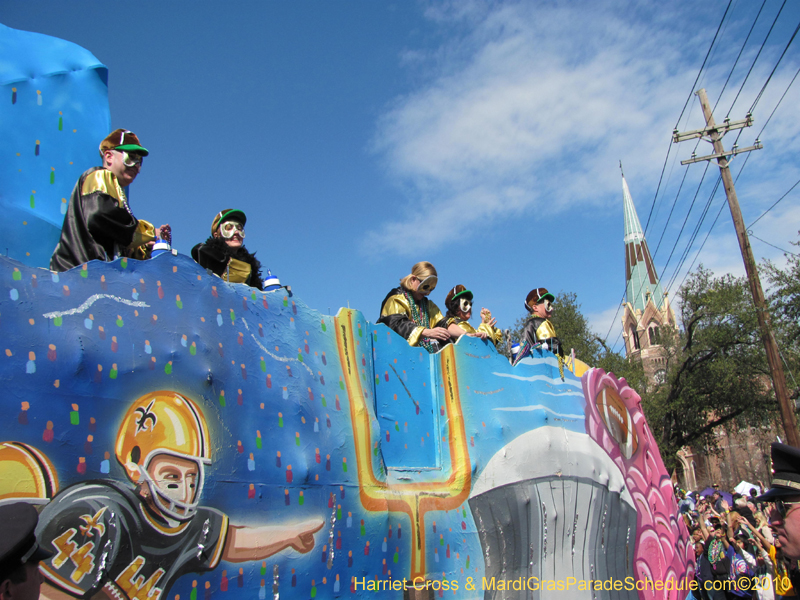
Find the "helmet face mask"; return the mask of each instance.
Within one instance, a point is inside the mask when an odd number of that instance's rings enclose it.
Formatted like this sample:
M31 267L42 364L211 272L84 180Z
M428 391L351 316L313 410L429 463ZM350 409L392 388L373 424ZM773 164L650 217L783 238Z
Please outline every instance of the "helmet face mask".
M202 412L190 399L178 393L169 391L158 391L142 396L131 404L121 424L115 449L116 458L132 482L138 486L141 494L148 497L151 507L172 520L187 521L195 515L203 487L205 465L211 465L208 429Z
M145 459L145 466L139 469L139 484L147 484L154 507L165 516L176 521L186 521L192 519L197 510L204 483L204 468L202 462L190 457L175 454L171 452L157 450Z

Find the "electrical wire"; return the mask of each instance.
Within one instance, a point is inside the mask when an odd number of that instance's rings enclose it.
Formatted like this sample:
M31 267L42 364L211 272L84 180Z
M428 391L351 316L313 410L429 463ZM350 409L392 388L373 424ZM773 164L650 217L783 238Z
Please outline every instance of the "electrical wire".
M662 273L665 272L669 265L685 228L699 194L703 182L709 168L709 162L707 162L702 176L692 200L688 211L677 236L669 256L662 269Z
M733 0L729 0L724 13L713 38L706 55L691 88L693 91L703 72L707 62L715 46L715 43L721 31L727 15ZM644 229L645 234L647 233L662 181L672 146L671 141L668 150L661 173L657 187ZM692 90L688 96L674 128L676 131L694 93Z
M674 271L671 279L667 286L665 291L669 293L686 259L687 258L691 248L707 215L708 210L719 185L720 181L718 178L714 191L701 216L701 218L688 242L679 262ZM784 2L776 15L770 28L751 66L734 99L728 112L729 115L735 103L742 91L747 80L752 72L764 46L769 38L786 3L786 1L784 0ZM751 26L747 36L733 65L723 86L723 90L719 95L716 103L715 104L715 110L727 85L731 77L736 65L744 50L744 48L757 22L764 7L766 0L762 4ZM757 103L775 71L778 65L785 55L789 47L800 28L800 24L787 44L777 64L776 64L758 96L753 106ZM721 208L715 219L704 240L694 258L689 269L690 271L698 256L700 251L709 237L711 232L716 224L721 213ZM679 240L682 235L684 227L682 226L677 238L670 257L664 267L664 272L666 270ZM687 219L693 208L694 199L687 215ZM787 88L778 104L782 101L788 91L788 86ZM767 122L769 121L777 108L777 104L772 113L768 119ZM742 135L740 131L734 144L738 142L739 137ZM682 286L686 278L685 275L680 285ZM669 216L664 230L665 232L669 220ZM794 81L794 77L789 85L790 86ZM658 247L660 247L661 240L660 238ZM685 227L686 220L685 219L684 225ZM799 69L797 73L800 73ZM749 152L748 154L748 160L749 158ZM702 178L701 180L701 186L702 184ZM705 170L704 175L705 177ZM677 203L677 196L676 201ZM663 239L663 232L662 237Z
M721 178L716 181L714 189L688 242L685 249L682 253L681 258L665 291L668 294L688 256L691 248L699 233L706 218L711 205L721 182ZM764 46L769 38L782 11L787 1L784 1L775 18L754 60L731 105L731 109L727 112L730 114L748 79L762 51ZM724 84L723 89L718 98L715 107L719 102L743 53L746 46L765 5L766 0L764 0L752 24L745 40L740 50ZM707 162L704 172L686 216L679 232L668 259L664 267L664 272L667 269L687 223L695 203L707 171L709 164ZM729 1L714 37L693 85L693 90L700 78L711 55L724 23L731 7L731 1ZM669 158L670 152L668 150L661 172L655 196L651 205L645 228L645 233L649 228L664 177ZM656 254L659 250L667 228L674 212L677 201L686 179L685 173L668 216L656 247ZM763 94L763 92L776 70L778 65L785 55L789 47L800 28L799 24L775 67L762 88L753 105L754 108ZM725 204L723 203L705 237L694 257L690 266L690 271L696 261L701 251L718 221ZM625 298L624 292L616 311L604 340L606 343L622 306ZM682 118L691 99L691 93L685 103L676 124L675 131L680 123ZM765 127L774 114L783 99L788 91L788 87L765 124ZM618 336L612 347L616 347L622 332L621 330ZM681 286L687 277L684 276ZM747 159L742 167L746 166ZM767 212L772 209L775 205L766 211ZM789 85L794 82L794 77ZM699 144L699 139L695 147ZM782 197L778 202L784 198Z
M699 256L702 250L709 238L711 233L716 225L723 210L727 206L727 202L723 202L721 205L716 217L700 246L697 251L678 288L680 290L683 286ZM743 164L742 165L734 180L734 184L737 182L747 163L751 155L752 154L748 153Z
M795 256L800 256L797 254L779 247L771 243L764 240L759 237L754 235L751 230L748 230L747 233L749 236L758 240L765 244L774 248L784 253L785 254L789 254Z
M765 46L785 5L786 5L787 0L784 1L767 33L767 34L758 51L744 79L740 88L731 104L731 108L726 116L729 117L730 113L734 106L757 62L759 57ZM752 113L755 103L748 112Z
M766 88L781 62L786 54L786 53L800 30L800 24L799 22L790 39L787 43L781 55L753 103L748 112L752 113L762 96Z
M679 291L683 286L688 276L691 272L705 244L708 240L722 213L728 202L722 202L719 210L703 241L695 254L691 264L687 269L681 282L678 287Z
M688 174L688 169L684 169L684 174L679 186L669 214L667 220L663 229L655 250L652 257L654 260L657 255L673 213L685 181Z
M767 0L763 0L758 12L741 46L738 54L730 70L714 105L712 112L716 112L716 109L733 74L762 12ZM671 208L655 250L652 255L653 261L657 256L663 239L670 222L684 183L688 174L688 168L685 171ZM700 143L701 139L697 139L693 152L695 152Z
M754 235L750 228L763 218L768 213L784 199L800 184L800 180L798 180L790 189L757 218L748 227L748 234L758 240L780 251L795 256L799 256L796 254L776 246ZM718 222L723 210L727 204L727 202L722 202L716 216L703 241L694 256L690 265L686 271L682 280L681 281L679 288L682 288L701 252ZM777 69L778 66L785 55L790 45L800 29L800 23L798 25L775 66L764 84L751 109L754 108L762 96L765 89ZM800 73L800 67L795 73L795 74L775 106L758 134L757 139L760 138L769 123L786 96L789 90ZM688 256L688 251L691 247L695 239L703 220L704 220L707 213L707 210L718 188L721 178L717 180L714 191L703 215L687 245L684 256ZM681 267L685 262L685 258L682 257L678 266L674 272L672 278L665 289L665 294L669 294L671 290L677 275L680 271ZM738 179L745 167L751 155L748 153L744 163L743 163L741 168L735 179L738 181ZM622 334L621 330L612 347L616 346ZM737 99L744 86L744 82L743 82L737 94ZM740 130L734 143L735 145L742 133ZM664 234L662 231L662 235L659 242L656 252L660 246ZM736 99L731 103L731 108L728 113L729 115L735 103ZM682 187L686 176L685 174L680 186ZM682 234L683 226L678 236L678 240ZM775 24L774 21L770 31L771 32ZM754 67L751 66L748 76ZM673 208L670 212L671 216L675 203L673 203ZM769 35L769 33L765 39L765 43ZM679 188L678 195L681 193ZM670 217L668 217L667 224L669 221ZM705 178L705 170L703 176ZM666 224L664 231L666 231ZM761 8L763 9L763 3ZM676 197L676 203L677 201L677 195ZM691 206L689 212L691 212ZM673 253L675 248L673 247ZM755 64L755 59L753 64ZM722 94L720 94L721 99ZM782 11L783 6L781 8ZM756 58L757 61L758 56ZM727 86L727 79L726 84ZM702 185L702 178L701 183ZM676 244L677 246L677 239ZM665 269L666 271L666 264Z
M731 7L732 0L729 0L728 4L723 15L701 66L691 89L694 90L715 47L715 44L726 21L726 18ZM672 143L670 143L661 171L654 198L649 211L647 220L644 229L644 233L646 237L656 204L659 192L660 191L672 147ZM621 310L627 291L623 293L614 316L609 327L608 333L604 336L603 341L606 342L610 334L620 310ZM688 96L680 114L678 118L674 129L677 131L679 125L694 92L692 91ZM657 252L667 228L669 220L669 216L662 232L656 251ZM677 201L677 196L670 213L671 216ZM699 145L700 139L695 146ZM744 48L743 45L740 55Z
M800 67L798 69L784 92L776 105L770 115L765 122L764 125L757 136L757 139L760 139L761 135L764 131L788 92L789 90L800 73Z
M751 228L768 213L790 193L796 187L800 184L800 180L798 180L790 189L766 210L756 219L751 223L747 227L748 231Z
M708 213L709 209L718 190L721 182L721 176L718 176L711 194L703 209L700 218L689 239L670 280L666 287L670 292L679 272L687 258L693 244L696 239Z
M724 13L710 46L695 80L691 88L692 91L689 95L678 118L674 129L677 129L694 92L695 87L701 76L705 67L707 61L711 53L726 17L731 6L732 0L729 1Z
M716 112L716 109L719 103L741 57L759 18L767 1L768 0L763 0L762 4L752 24L736 58L729 72L725 82L712 110L712 112Z

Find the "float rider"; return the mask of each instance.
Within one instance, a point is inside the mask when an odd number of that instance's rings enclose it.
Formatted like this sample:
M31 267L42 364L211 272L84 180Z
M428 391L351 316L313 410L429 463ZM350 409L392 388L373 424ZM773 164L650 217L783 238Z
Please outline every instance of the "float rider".
M133 132L117 128L100 143L99 150L103 163L101 167L93 167L81 175L72 192L63 223L60 239L51 258L50 270L63 272L92 260L110 261L120 257L147 259L156 238L155 228L151 223L136 218L133 214L127 196L128 187L138 176L144 159L149 153L147 149L141 146L139 139ZM159 230L161 237L169 240L169 225L164 225Z

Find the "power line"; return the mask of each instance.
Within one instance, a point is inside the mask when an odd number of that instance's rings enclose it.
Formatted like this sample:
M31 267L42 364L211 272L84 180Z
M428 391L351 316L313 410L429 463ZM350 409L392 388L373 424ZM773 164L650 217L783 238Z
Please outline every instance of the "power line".
M726 203L722 203L718 212L711 226L707 232L705 237L703 241L694 256L691 263L686 271L682 280L679 286L679 289L682 288L687 278L695 264L698 258L716 225L723 210L724 210L725 204ZM770 122L772 118L788 93L789 89L790 89L800 73L800 68L798 68L794 75L792 79L789 83L778 101L768 117L765 122L757 137L760 138L763 133ZM800 180L798 180L793 186L774 203L749 225L748 230L752 227L784 199L800 184ZM795 30L791 38L787 44L778 62L773 69L769 77L763 86L761 91L756 101L753 106L754 107L762 95L766 87L780 62L785 55L788 48L796 36L797 33L800 28L800 23ZM657 252L663 238L665 231L675 206L677 202L677 198L680 194L681 189L683 186L686 176L684 173L684 178L682 179L680 187L674 203L667 220L658 245L656 251ZM669 284L666 286L665 291L666 293L670 293L675 280L677 275L680 271L682 264L684 264L685 260L686 259L682 259L674 272ZM787 251L770 243L765 241L749 232L752 237L754 237L760 241L777 249L785 253L791 254L797 256L797 254ZM736 177L736 181L741 174L750 158L749 152L740 170ZM687 246L687 252L696 238L696 233L699 232L699 226L697 226L695 234L691 238ZM737 97L742 90L744 86L744 81L740 87L739 93L737 93ZM735 142L738 142L739 137L743 133L740 131ZM719 183L719 179L714 191L714 195L716 193ZM614 344L615 347L619 340L621 332ZM679 231L678 240L682 234L683 226L680 233ZM731 105L731 111L736 101L735 100ZM663 270L666 270L666 264ZM689 211L691 213L691 206ZM761 8L763 9L763 3ZM752 32L752 26L750 31ZM752 65L750 71L752 71ZM760 15L761 10L759 10ZM770 36L768 34L767 38ZM720 94L721 99L722 94ZM755 18L758 19L758 16ZM619 312L619 308L617 312ZM774 21L773 26L774 28ZM726 84L727 86L727 79ZM701 183L702 185L702 178ZM713 200L713 193L712 198ZM677 239L676 244L677 246ZM766 37L765 40L766 43ZM704 174L705 177L705 171ZM688 219L688 213L687 216ZM674 246L673 249L674 252ZM612 325L613 328L613 322ZM609 332L610 335L610 329Z
M732 0L729 0L728 4L720 22L695 80L691 88L693 91L700 78L722 28L729 10L731 6ZM650 222L663 178L666 167L671 150L672 144L670 143L661 173L654 198L649 211L648 216L644 230L645 234L648 230ZM679 116L674 129L677 129L685 111L691 100L693 92L690 92Z
M730 70L725 82L714 106L715 111L731 78L748 42L767 0L763 0L762 4L755 18L735 60L733 65Z
M726 17L731 6L732 0L729 0L728 4L707 53L704 59L700 69L694 82L692 85L691 89L694 90L698 82L708 60ZM692 91L689 95L678 118L674 129L678 128L681 119L691 99L694 92Z
M707 209L708 209L710 205L711 199L710 199L702 216L700 221L695 229L695 230L689 241L678 265L673 273L673 275L667 287L668 293L671 289L673 284L676 279L683 264L685 264L685 260L688 256L691 246L694 242L698 233L699 233L699 229L703 222L707 213ZM782 5L773 21L761 47L749 69L747 75L740 86L736 96L731 104L731 108L729 109L728 114L729 114L735 104L745 85L747 80L752 72L764 46L769 38L782 11L787 1L784 1L783 5ZM799 24L785 48L780 58L773 69L772 72L762 87L762 89L753 105L754 106L750 109L754 108L767 86L772 76L776 70L778 65L785 55L787 51L789 46L792 42L797 33L800 28L800 24ZM690 271L692 267L709 236L718 219L719 214L721 214L721 210L720 212L714 221L698 251L695 256L689 268ZM800 69L799 68L797 72L787 88L773 111L765 124L765 127L774 114L777 109L777 106L780 104L797 76L797 73L800 73ZM764 6L763 2L758 12L747 36L748 40L762 11ZM734 69L742 53L744 48L744 43L734 64ZM725 83L723 87L723 91L729 80L733 72L733 68L732 68ZM673 252L682 234L683 227L676 240L676 244L673 248ZM720 180L718 180L714 190L714 194L716 193ZM740 131L734 144L737 142L742 132ZM747 159L742 167L743 169L749 159L749 153ZM722 96L722 91L718 97L717 104ZM682 286L686 278L685 275L680 285ZM688 212L691 212L692 208L691 206ZM667 265L665 265L664 270L666 270ZM747 40L746 38L745 43L746 45ZM762 132L764 130L762 127ZM769 209L770 211L772 207ZM670 259L672 255L671 253ZM702 178L701 183L702 185ZM687 218L688 220L688 213ZM705 171L704 174L705 177ZM738 180L738 174L737 177ZM713 200L713 194L712 197Z
M677 192L664 227L653 255L654 260L659 250L668 226L675 208L676 204L685 181L688 174L688 169L685 169L683 177L680 184Z
M669 256L661 272L665 272L670 262L688 221L698 196L709 167L708 163L707 163L696 191L692 199L689 209L683 222Z
M702 226L719 185L719 179L689 240L667 289L671 287L675 280L690 251L692 245L696 239ZM732 0L729 1L716 32L692 87L694 88L702 75L722 30L731 7ZM667 270L685 228L702 185L706 172L704 171L696 192L664 268L662 272ZM745 40L729 73L717 102L721 99L725 88L729 82L766 3L764 0L752 24ZM645 229L645 233L649 228L664 177L670 154L668 150L661 172L656 192L648 214ZM677 202L686 179L685 172L656 247L656 253L658 252L675 209ZM621 309L625 298L624 291L604 340L608 339ZM762 47L759 51L744 80L735 98L738 98L763 48L763 42ZM690 93L677 120L676 129L684 115L693 94ZM719 211L700 248L704 246L722 211ZM786 2L782 5L764 41L766 42ZM619 339L619 335L613 345L616 346ZM693 264L699 254L699 250L692 263Z
M762 87L753 104L748 112L752 113L761 98L763 93L784 57L790 46L800 30L800 24L799 22L790 39L787 43L781 55L767 79Z
M764 48L784 7L787 0L784 1L767 33L767 34L758 51L743 81L739 91L731 104L731 108L726 116L726 119L730 114L730 110L732 110L737 100L756 64L760 55ZM749 112L752 112L755 105L754 103Z
M766 210L756 219L748 226L748 230L756 224L760 220L788 195L799 183L800 185L800 180L798 180L787 192L772 205Z
M734 72L739 60L743 53L749 39L753 31L767 0L764 0L756 16L733 64L730 70L717 99L714 110L721 99L728 84ZM667 229L682 189L684 183L688 174L688 169L686 169L680 185L674 200L654 253L652 258L655 260ZM682 226L675 244L673 248L673 252L682 234L683 228ZM695 153L702 139L697 139L693 151ZM669 259L664 266L664 272L669 264ZM737 98L743 87L744 82L738 91ZM703 184L702 183L702 178L697 190Z
M717 99L715 106L715 109L721 99L741 56L760 16L767 0L764 0L755 18L735 60L733 65L729 71L728 75L721 91ZM670 281L669 288L671 287L679 273L681 267L685 262L691 247L699 232L699 228L703 223L713 197L713 194L706 206L700 220L688 242ZM676 247L679 242L683 232L683 230L693 207L694 203L702 185L703 180L705 176L705 170L703 176L703 177L698 185L698 189L693 200L692 204L689 209L689 213L686 218L673 247L670 257L664 267L665 272ZM737 98L742 91L747 80L747 76L740 86L735 98ZM661 242L668 226L670 218L668 217L664 230L660 239L658 247L660 247ZM688 173L688 167L681 184L681 189ZM673 210L681 190L679 189L674 203L673 204ZM693 150L695 151L699 145L701 140L698 139ZM748 72L748 77L755 64L755 59ZM714 194L716 193L720 180L718 179L715 187ZM734 101L731 105L731 109L729 109L728 114L730 113L736 100L734 98ZM737 142L741 133L740 131L735 142ZM757 61L758 56L757 54L756 59ZM670 215L673 214L671 210ZM774 27L774 21L772 27Z
M709 238L711 233L716 225L723 210L727 203L722 203L716 217L699 248L698 249L678 288L680 290L684 284L702 250ZM743 171L751 155L750 153L747 153L745 160L740 169L734 181L734 183L738 182L739 177Z
M760 241L765 244L774 248L786 254L789 254L795 256L800 256L800 255L787 250L781 248L754 235L752 231L748 230L748 235Z
M682 280L678 288L680 291L684 284L703 248L714 228L726 205L724 201L720 206L719 210L712 225L709 229L703 241L697 251L690 265L686 271Z
M800 68L799 67L783 94L765 122L765 123L758 135L757 138L760 138L765 129L772 118L788 92L800 72Z
M780 202L800 183L799 179L787 192L772 205L766 210L756 219L748 226L748 229L754 225L769 212Z
M674 283L677 278L679 272L686 260L693 244L696 239L700 229L706 218L708 211L719 188L722 179L718 177L715 183L714 187L710 196L704 207L699 220L692 233L681 256L670 280L667 286L667 290L671 290Z

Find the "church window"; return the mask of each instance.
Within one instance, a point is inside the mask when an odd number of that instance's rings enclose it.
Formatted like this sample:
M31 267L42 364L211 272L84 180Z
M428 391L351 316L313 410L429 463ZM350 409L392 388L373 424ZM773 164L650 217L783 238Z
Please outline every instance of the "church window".
M630 325L629 328L632 346L634 350L640 350L640 343L638 333L634 325Z

